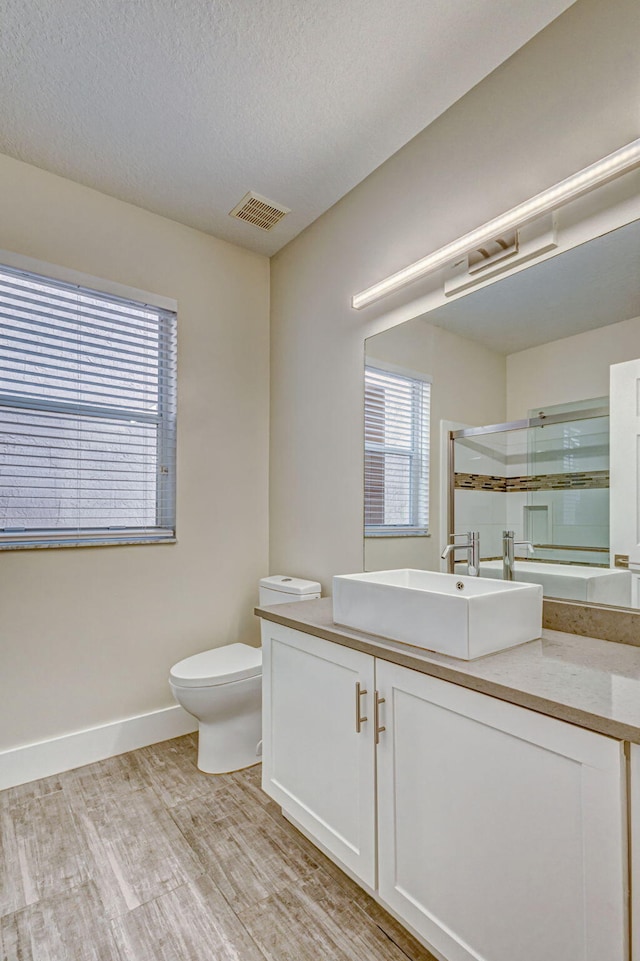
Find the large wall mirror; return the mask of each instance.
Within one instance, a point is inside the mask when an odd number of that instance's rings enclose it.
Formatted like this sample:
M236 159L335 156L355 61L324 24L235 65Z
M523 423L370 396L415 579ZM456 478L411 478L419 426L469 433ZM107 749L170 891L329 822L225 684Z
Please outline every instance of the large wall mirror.
M515 532L514 579L540 581L547 596L640 608L640 546L638 481L640 472L640 220L620 228L369 338L365 345L365 570L405 568L447 570L441 554L450 534L480 533L480 576L505 577L505 531ZM467 557L461 550L455 569L464 572Z

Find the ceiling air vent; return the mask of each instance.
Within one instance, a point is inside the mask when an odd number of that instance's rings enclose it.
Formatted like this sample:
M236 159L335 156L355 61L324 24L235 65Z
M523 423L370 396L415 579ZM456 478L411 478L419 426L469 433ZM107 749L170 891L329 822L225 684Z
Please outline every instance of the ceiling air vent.
M265 230L270 230L289 213L290 209L278 204L250 191L242 199L230 212L230 216L237 218Z

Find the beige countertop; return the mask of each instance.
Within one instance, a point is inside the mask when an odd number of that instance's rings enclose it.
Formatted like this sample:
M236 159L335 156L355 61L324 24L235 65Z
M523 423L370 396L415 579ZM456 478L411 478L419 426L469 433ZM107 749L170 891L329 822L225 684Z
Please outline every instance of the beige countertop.
M255 609L255 613L266 620L281 624L501 699L618 739L640 743L640 647L545 629L541 639L471 661L460 660L340 626L334 623L331 598L291 603Z

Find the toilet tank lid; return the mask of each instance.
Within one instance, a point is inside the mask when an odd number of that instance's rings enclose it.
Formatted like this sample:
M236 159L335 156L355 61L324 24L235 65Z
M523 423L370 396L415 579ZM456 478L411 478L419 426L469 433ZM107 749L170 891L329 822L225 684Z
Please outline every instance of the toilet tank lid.
M170 672L170 679L180 687L202 687L218 685L260 675L262 671L262 652L260 648L255 648L242 643L235 643L204 651L184 659L173 666Z
M260 580L260 587L285 593L300 595L312 593L320 593L321 587L319 582L292 577L285 575L271 575Z

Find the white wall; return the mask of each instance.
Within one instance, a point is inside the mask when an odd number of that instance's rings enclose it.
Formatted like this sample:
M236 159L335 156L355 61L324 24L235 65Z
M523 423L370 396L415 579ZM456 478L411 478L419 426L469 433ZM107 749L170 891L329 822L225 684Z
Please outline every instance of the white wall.
M2 684L0 703L0 750L171 705L166 676L172 663L193 652L242 638L257 643L257 628L252 612L258 578L266 573L268 561L268 321L269 265L267 259L14 160L0 156L0 248L178 299L178 543L174 545L4 552L0 557L0 652Z
M514 420L527 417L529 410L609 395L609 366L613 364L635 359L640 356L640 317L638 317L515 353L507 357L507 419Z
M465 423L471 426L503 422L505 414L506 372L505 357L476 343L430 324L419 318L369 338L366 344L367 356L406 368L430 374L432 381L429 505L430 537L368 537L365 541L365 570L375 570L408 567L439 569L442 546L446 541L446 533L440 529L440 421L444 420Z
M397 298L357 313L349 307L351 295L637 137L640 70L637 54L640 7L635 0L580 0L272 259L272 429L270 470L271 568L319 578L329 590L331 574L362 569L362 371L364 338L398 322Z

